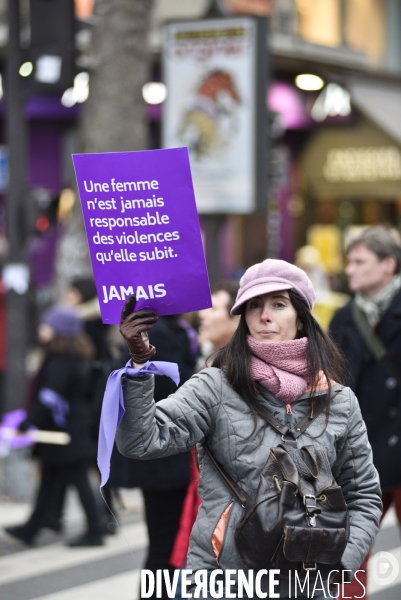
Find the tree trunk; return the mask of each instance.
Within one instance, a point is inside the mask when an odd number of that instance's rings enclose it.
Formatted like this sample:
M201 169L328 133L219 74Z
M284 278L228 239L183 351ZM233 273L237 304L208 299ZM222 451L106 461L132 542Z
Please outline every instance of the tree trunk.
M148 80L150 56L148 45L148 37L152 0L96 0L92 38L90 80L90 93L81 113L78 132L79 152L88 153L145 150L147 146L147 127L144 102L142 98L142 86ZM81 210L80 201L76 201L72 218L60 242L56 263L56 287L59 298L73 277L92 275Z

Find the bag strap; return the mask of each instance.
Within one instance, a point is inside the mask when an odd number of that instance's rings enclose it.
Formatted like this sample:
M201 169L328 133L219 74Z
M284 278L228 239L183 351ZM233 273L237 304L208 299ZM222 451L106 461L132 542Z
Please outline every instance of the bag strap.
M398 369L389 358L387 349L380 338L372 329L365 314L353 300L352 305L352 315L354 323L362 339L376 361L383 364L387 369L389 373L396 381L400 387L401 382L401 375Z
M284 426L277 420L263 407L261 416L276 430L283 435L290 432L295 441L304 432L321 413L327 404L328 393L319 397L315 405L313 417L307 414L290 430L287 426ZM229 476L225 470L216 459L206 444L203 444L203 448L211 461L222 481L231 492L238 502L244 507L249 496L237 483L236 481ZM286 453L285 459L287 466L289 457ZM288 474L292 470L288 469ZM285 455L279 454L283 457ZM258 413L260 408L259 406Z
M365 314L353 300L352 305L352 316L357 329L363 340L377 362L382 361L387 354L387 350L382 341L372 329Z
M300 481L298 470L294 462L283 445L276 446L278 447L271 448L271 452L274 456L276 460L279 465L285 480L290 482L294 484L298 489Z
M238 502L244 507L248 498L248 494L230 477L219 463L215 458L206 444L203 444L203 447L223 482L226 486L232 493Z

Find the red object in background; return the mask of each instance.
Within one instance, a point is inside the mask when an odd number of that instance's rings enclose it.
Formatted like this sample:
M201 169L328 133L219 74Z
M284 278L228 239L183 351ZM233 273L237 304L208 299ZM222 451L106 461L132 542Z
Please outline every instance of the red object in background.
M173 550L170 559L170 564L176 568L183 568L185 565L191 531L194 523L196 519L201 501L198 495L198 490L199 472L192 450L190 456L190 469L191 479L184 502L180 522L179 529L175 539Z
M42 233L48 230L50 225L50 221L48 216L46 215L42 215L37 218L35 225L36 230L41 233Z
M360 567L360 571L358 574L358 579L354 579L349 583L347 583L340 587L340 593L337 600L353 599L362 598L368 600L367 591L367 574L368 562L369 556L365 558L365 559ZM331 594L337 593L335 589ZM363 592L365 587L366 594Z
M6 291L3 283L0 278L0 373L4 372L6 368Z

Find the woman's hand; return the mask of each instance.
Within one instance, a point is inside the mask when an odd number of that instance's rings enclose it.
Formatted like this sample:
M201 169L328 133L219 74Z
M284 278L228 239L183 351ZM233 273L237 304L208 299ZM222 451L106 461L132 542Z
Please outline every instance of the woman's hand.
M144 364L155 354L156 350L154 346L150 345L147 331L157 322L158 317L155 311L149 310L145 310L133 311L136 301L135 295L131 295L125 304L122 311L120 325L120 332L126 341L134 366Z

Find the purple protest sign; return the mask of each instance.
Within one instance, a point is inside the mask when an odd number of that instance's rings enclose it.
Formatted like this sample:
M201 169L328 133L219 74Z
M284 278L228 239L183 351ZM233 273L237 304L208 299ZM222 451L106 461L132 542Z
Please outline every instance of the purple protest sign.
M119 324L122 306L130 294L135 293L137 300L136 308L149 308L157 311L158 315L177 314L211 307L210 291L191 176L188 153L186 147L147 151L73 155L73 159L85 224L94 276L97 288L103 323Z

